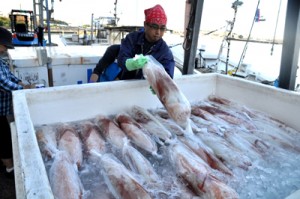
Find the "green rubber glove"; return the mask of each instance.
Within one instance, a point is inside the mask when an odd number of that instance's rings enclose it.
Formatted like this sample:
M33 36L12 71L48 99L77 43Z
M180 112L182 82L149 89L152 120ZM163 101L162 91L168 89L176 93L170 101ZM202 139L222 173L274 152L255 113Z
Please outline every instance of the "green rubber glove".
M155 94L156 96L156 93L152 87L153 86L150 86L150 90L154 96Z
M127 59L125 65L128 71L131 71L143 68L147 62L148 61L146 57L141 54L139 55L137 55L133 58Z

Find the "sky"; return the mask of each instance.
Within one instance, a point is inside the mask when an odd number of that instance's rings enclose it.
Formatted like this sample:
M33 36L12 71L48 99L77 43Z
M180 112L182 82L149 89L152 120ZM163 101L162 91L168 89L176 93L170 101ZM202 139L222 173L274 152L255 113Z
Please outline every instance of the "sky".
M120 17L119 25L142 25L144 20L144 10L157 4L161 4L163 6L168 17L168 28L180 31L184 31L185 5L186 0L118 0L117 9L117 16ZM54 0L53 9L54 7L54 12L52 16L56 19L64 21L74 26L87 24L91 24L92 15L96 18L102 16L108 16L113 17L115 0L86 0L82 1L66 0ZM238 8L234 31L246 35L249 33L258 2L260 3L261 14L267 21L255 23L252 33L255 34L260 34L272 39L275 31L278 9L281 0L242 0L243 4ZM234 10L230 7L235 0L204 0L204 4L200 30L214 30L226 26L227 22L225 21L232 21L234 14ZM33 10L33 0L9 0L0 6L0 15L8 16L11 9L22 9ZM279 37L283 37L283 31L285 19L286 6L287 0L282 0L279 18L276 33ZM51 0L48 0L49 8L51 8Z

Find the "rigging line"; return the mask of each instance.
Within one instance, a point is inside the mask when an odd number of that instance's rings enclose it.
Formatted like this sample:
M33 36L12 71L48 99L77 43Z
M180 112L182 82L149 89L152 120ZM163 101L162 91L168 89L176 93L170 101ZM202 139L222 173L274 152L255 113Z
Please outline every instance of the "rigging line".
M280 13L282 0L280 0L278 11L277 16L276 24L274 33L272 45L271 50L271 57L273 54L274 47L275 41L275 40L277 29L278 24L279 16Z
M248 45L252 31L255 21L256 16L256 12L259 6L260 2L260 0L258 0L257 6L256 8L254 17L252 23L249 34L247 39L242 53L237 67L234 74L236 74L237 70L239 69L240 65L242 62L245 56L245 55Z
M204 34L205 35L209 35L213 33L226 27L228 26L226 25L223 26L214 30L210 31L209 32Z
M231 36L235 23L236 19L236 18L238 7L237 5L234 6L233 4L234 12L234 16L233 20L230 24L230 30L227 35L226 37L227 47L228 45L227 52L226 61L225 70L225 74L229 73L228 72L229 58L230 49L231 41L227 39ZM239 2L237 1L239 0L235 1L235 2Z

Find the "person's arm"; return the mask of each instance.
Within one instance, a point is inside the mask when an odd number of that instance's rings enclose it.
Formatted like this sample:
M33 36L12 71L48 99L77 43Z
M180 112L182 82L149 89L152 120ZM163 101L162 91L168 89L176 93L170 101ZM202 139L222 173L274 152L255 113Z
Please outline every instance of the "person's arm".
M161 62L164 67L166 71L173 80L174 75L175 63L171 50L170 53L169 51Z
M114 45L112 45L108 47L104 54L97 64L93 71L93 73L90 78L89 82L91 83L96 82L98 81L99 77L107 67L113 63L117 57L120 49L120 45L118 44Z
M21 81L23 80L21 80L14 75L14 74L9 71L10 75L10 81L14 82L15 83L22 86L24 90L25 89L28 89L35 88L36 84L26 84ZM21 90L19 89L21 88L17 89L17 90Z
M152 54L155 59L162 64L166 71L172 79L174 76L175 63L174 58L172 52L164 41L163 41L160 46L158 46L157 50L154 51L153 54Z
M122 41L119 54L118 57L118 64L122 69L124 71L128 71L125 64L126 64L126 60L134 57L135 56L134 47L134 42L132 36L133 33L131 33L126 36L124 40L122 40Z
M1 71L0 74L0 82L1 88L7 91L10 91L23 89L23 85L19 84L21 83L16 83L12 81L11 81L6 77L1 74Z
M28 89L35 88L36 84L25 84L21 81L17 83L22 86L23 89Z
M14 76L9 70L8 66L7 66L2 62L0 62L0 83L1 89L3 89L7 91L9 91L23 89L23 86L19 85L19 79Z

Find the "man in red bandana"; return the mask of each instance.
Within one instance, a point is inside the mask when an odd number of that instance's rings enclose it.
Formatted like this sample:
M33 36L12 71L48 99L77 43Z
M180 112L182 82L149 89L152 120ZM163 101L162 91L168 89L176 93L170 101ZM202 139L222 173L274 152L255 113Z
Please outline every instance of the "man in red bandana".
M151 8L144 10L145 16L145 22L148 23L154 23L162 25L166 25L167 23L167 18L163 8L159 5L157 5L152 8Z
M119 79L125 80L128 79L144 79L141 68L134 70L129 69L126 65L126 60L134 57L141 54L146 55L152 55L157 61L161 63L168 74L173 78L174 72L175 63L174 58L171 51L166 43L162 38L166 30L167 18L164 9L159 5L154 6L154 7L144 10L145 16L144 27L144 31L137 31L129 33L122 41L120 46L114 45L108 48L108 49L95 68L89 82L96 82L101 74L110 64L114 62L116 58L115 55L118 54L117 59L118 66L121 68L121 72L117 75Z

